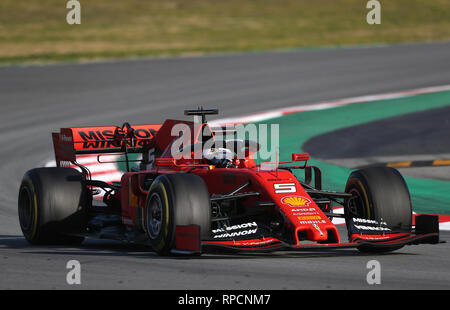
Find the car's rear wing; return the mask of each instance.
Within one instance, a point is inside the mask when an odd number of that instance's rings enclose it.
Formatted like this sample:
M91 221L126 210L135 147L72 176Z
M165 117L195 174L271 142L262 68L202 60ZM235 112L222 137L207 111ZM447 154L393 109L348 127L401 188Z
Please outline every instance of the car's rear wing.
M133 127L126 123L121 127L113 126L91 127L84 127L62 128L59 133L52 133L55 154L55 158L57 166L63 166L66 162L76 163L77 155L88 154L97 154L125 152L132 153L141 153L144 146L150 143L161 126L160 124L140 125L133 125Z

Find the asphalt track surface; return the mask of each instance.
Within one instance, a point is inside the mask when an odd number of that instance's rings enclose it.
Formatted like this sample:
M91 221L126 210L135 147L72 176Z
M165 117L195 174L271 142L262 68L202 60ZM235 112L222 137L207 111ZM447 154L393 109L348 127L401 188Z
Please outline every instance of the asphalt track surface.
M41 165L53 156L50 132L59 128L80 125L119 125L126 120L132 123L157 123L166 118L183 118L183 109L200 107L218 107L223 118L280 107L315 103L319 101L448 84L450 80L450 43L419 44L225 55L189 58L125 61L74 65L61 65L0 68L0 161L0 289L7 289L289 289L450 289L450 244L410 246L388 255L361 255L353 250L337 251L322 253L275 253L271 255L206 255L194 258L162 258L144 249L114 242L89 240L80 247L49 247L29 246L22 237L17 218L17 192L22 175L26 170ZM66 284L66 263L73 259L79 260L82 267L82 284L74 287ZM382 285L370 286L366 283L367 262L376 258L381 264ZM441 239L448 240L449 234L444 232Z

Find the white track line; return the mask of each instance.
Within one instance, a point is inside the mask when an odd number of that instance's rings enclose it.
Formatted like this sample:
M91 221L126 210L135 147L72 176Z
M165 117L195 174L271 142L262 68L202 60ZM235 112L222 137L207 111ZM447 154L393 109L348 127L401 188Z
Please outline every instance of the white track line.
M213 126L221 126L233 124L238 124L262 121L280 117L286 115L303 112L328 109L351 104L360 103L371 101L375 101L392 99L408 97L423 94L445 91L450 90L450 85L421 88L391 93L370 95L354 97L336 100L320 102L313 104L294 106L266 111L233 118L227 118L211 121L208 123Z

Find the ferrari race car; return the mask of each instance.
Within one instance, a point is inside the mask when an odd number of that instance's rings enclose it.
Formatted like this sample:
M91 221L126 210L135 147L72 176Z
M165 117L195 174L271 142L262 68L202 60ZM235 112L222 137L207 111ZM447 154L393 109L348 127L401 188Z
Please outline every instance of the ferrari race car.
M307 165L308 153L293 153L291 161L277 161L271 164L255 161L254 155L261 148L257 141L235 138L234 127L209 127L205 115L218 114L218 110L185 110L186 115L194 116L194 121L174 120L168 119L162 124L130 126L127 122L122 126L63 128L53 135L56 166L29 170L24 176L19 190L18 207L20 225L26 239L32 244L79 244L87 237L111 239L147 245L160 255L179 254L197 254L220 250L241 251L310 250L319 249L356 248L360 251L389 252L410 244L439 243L439 227L437 215L416 215L414 226L410 195L405 182L397 170L386 167L373 167L352 172L347 181L344 193L322 189L321 172L318 167ZM119 182L107 182L92 179L90 170L78 162L78 158L89 154L95 157L99 164L106 163L112 154L120 154L126 169ZM178 143L184 134L173 135L174 127L181 125L191 131L186 142ZM345 219L346 236L341 236L333 218ZM344 213L333 212L336 207L343 207ZM295 176L302 171L302 177Z

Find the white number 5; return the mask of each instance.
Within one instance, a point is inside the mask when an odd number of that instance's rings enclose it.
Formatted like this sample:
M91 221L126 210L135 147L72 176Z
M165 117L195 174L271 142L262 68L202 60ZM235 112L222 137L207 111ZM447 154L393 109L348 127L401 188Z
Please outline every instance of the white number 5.
M296 188L295 183L285 183L283 184L274 184L275 193L294 193L296 192Z

